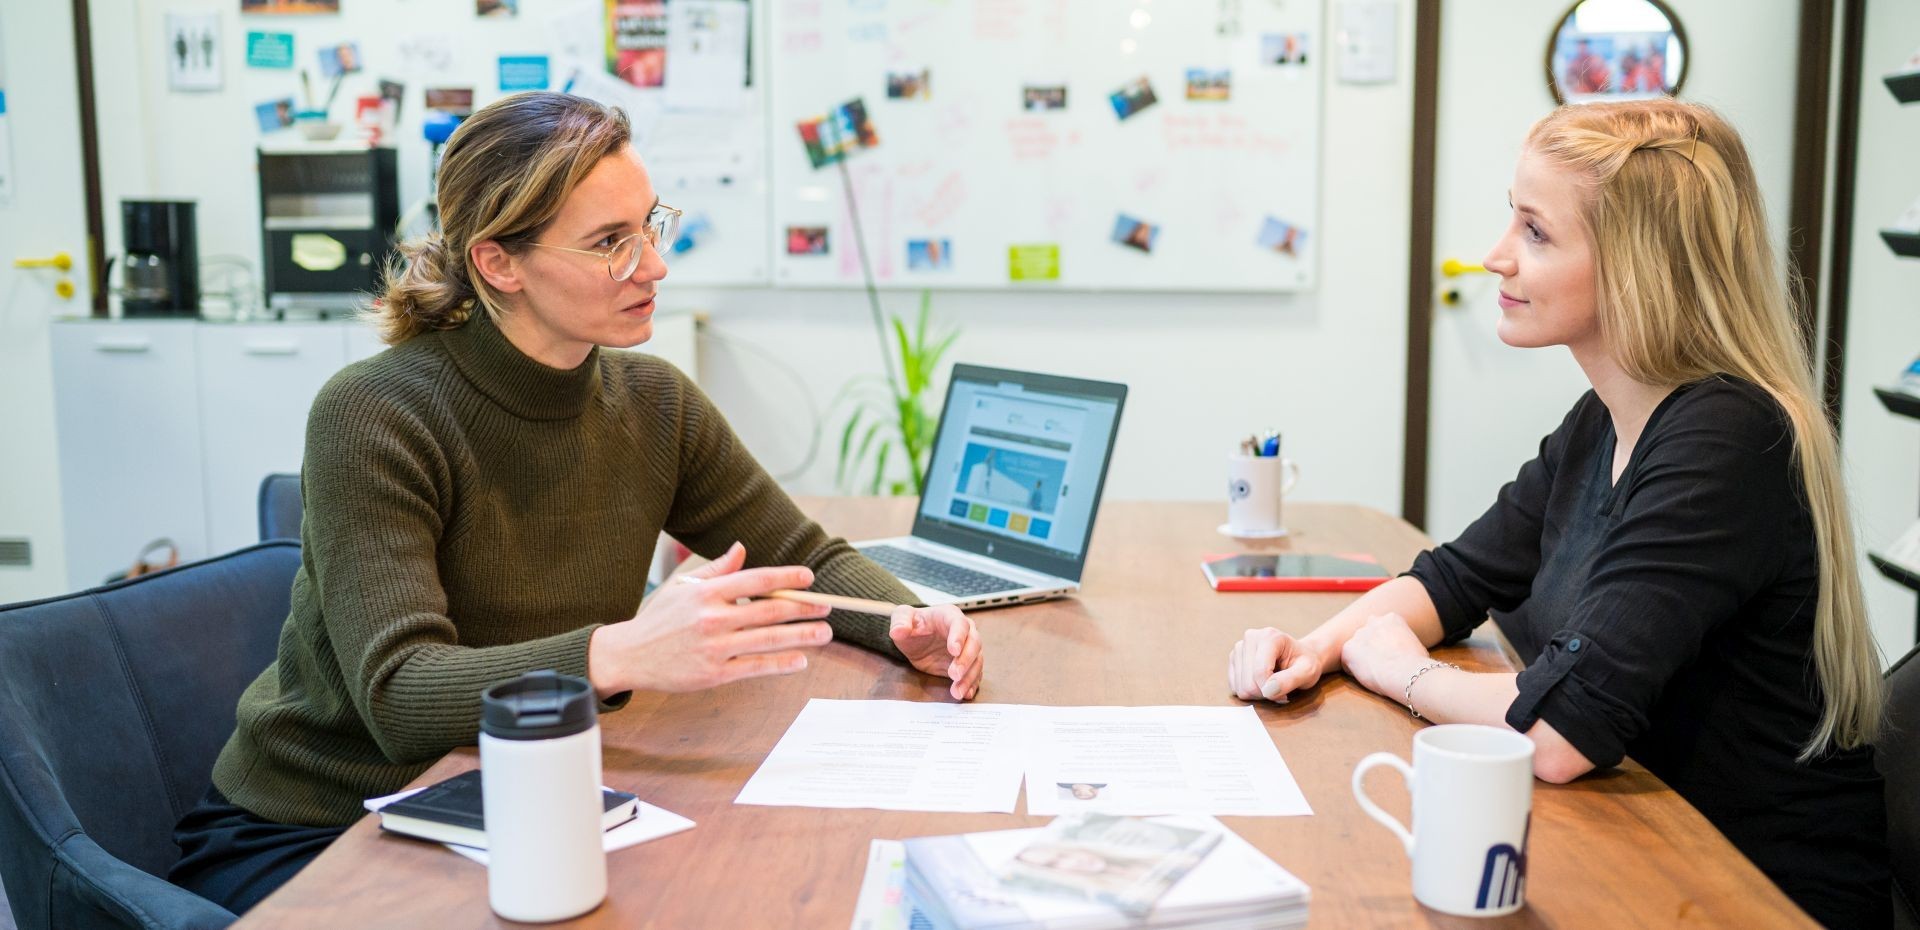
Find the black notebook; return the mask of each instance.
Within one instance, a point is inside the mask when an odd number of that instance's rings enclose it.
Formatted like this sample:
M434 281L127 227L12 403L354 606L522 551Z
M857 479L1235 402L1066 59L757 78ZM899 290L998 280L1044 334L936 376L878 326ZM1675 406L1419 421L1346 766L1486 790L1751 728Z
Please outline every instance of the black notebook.
M381 826L385 830L435 841L479 849L487 848L483 811L481 770L475 769L437 783L380 809ZM630 793L603 788L603 830L611 829L637 816L638 798Z

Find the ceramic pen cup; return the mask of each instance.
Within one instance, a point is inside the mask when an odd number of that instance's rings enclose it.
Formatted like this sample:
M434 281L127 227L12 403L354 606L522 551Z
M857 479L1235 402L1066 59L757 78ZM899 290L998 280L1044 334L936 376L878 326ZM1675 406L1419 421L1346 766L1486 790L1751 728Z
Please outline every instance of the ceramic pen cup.
M1296 462L1277 456L1253 456L1237 453L1228 455L1227 472L1227 522L1219 529L1231 536L1254 538L1280 536L1286 533L1282 517L1284 495L1297 483L1300 473Z

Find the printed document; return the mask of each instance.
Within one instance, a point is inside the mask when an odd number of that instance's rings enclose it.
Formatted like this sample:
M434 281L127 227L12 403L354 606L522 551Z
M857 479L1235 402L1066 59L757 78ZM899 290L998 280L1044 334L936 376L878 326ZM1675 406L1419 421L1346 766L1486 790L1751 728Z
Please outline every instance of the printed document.
M1082 811L1137 815L1193 814L1274 816L1307 815L1312 812L1253 707L1053 707L1029 706L1022 715L1028 815L1051 815Z
M1021 776L1017 719L1021 706L812 699L736 798L737 804L953 812L1015 812Z

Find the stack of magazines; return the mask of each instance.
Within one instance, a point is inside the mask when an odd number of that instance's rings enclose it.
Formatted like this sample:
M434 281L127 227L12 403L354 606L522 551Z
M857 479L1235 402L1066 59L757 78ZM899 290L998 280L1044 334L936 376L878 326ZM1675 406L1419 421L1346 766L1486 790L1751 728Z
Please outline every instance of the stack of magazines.
M1188 816L1144 818L1088 814L1062 816L1047 827L911 839L904 842L906 883L914 903L929 922L944 930L1012 930L1031 927L1058 930L1104 930L1108 928L1296 928L1307 923L1309 890L1302 882L1211 817Z

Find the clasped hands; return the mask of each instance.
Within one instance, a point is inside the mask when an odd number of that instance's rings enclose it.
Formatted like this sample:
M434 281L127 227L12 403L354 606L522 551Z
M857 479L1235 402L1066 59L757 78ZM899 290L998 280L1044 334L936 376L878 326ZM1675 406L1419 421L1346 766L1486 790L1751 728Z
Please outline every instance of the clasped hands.
M823 618L831 611L827 607L762 597L776 589L806 589L813 583L813 572L802 565L744 569L745 548L737 542L718 559L686 573L656 592L632 619L596 629L589 644L589 677L602 699L631 689L677 692L700 690L748 678L793 673L807 668L807 652L831 641L833 633ZM890 639L910 663L923 673L948 678L950 694L959 701L976 695L983 672L982 639L974 623L954 606L898 607L890 618Z
M1343 670L1368 689L1398 700L1406 672L1427 660L1429 653L1403 617L1394 612L1373 616L1342 644L1330 644L1311 635L1297 639L1272 627L1248 630L1229 652L1228 685L1234 695L1244 700L1267 699L1284 704L1290 694L1313 687L1323 675Z

